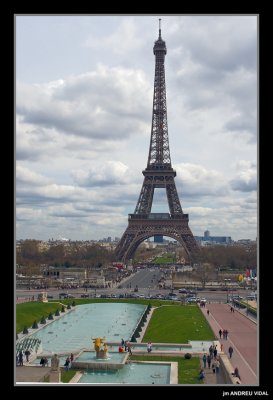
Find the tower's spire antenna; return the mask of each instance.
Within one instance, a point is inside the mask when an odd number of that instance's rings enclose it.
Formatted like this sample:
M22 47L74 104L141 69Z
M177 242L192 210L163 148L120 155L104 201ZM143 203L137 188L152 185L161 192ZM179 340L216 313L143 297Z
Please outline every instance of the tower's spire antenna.
M161 41L161 20L159 17L159 38Z

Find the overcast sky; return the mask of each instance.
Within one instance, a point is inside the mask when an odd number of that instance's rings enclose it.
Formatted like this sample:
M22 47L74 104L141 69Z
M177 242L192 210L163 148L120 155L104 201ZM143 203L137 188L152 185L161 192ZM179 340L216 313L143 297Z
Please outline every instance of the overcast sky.
M246 238L256 239L257 233L257 16L171 16L153 15L147 16L16 16L16 239L32 239L66 238L77 240L99 239L105 237L121 237L128 224L128 212L133 214L143 181L142 170L146 168L148 156L151 127L154 75L154 63L153 46L158 37L158 18L162 17L162 37L167 47L165 63L169 139L172 164L177 173L175 180L183 211L189 214L189 225L194 235L202 235L207 228L213 236L230 236L235 240ZM152 212L169 212L165 191L157 189Z

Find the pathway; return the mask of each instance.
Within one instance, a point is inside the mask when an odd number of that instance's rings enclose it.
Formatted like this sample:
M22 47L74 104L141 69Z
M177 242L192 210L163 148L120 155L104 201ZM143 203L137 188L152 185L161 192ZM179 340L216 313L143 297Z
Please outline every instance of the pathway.
M205 316L218 339L223 345L223 350L228 356L228 350L229 346L232 346L234 350L232 357L230 361L233 368L238 367L240 374L242 384L249 385L249 384L256 385L258 384L257 373L257 324L236 310L233 314L230 311L230 306L227 304L222 304L213 303L207 304L207 308L201 308L201 310ZM227 340L219 339L219 329L227 329L229 332ZM207 313L207 309L209 309L210 313L208 317Z

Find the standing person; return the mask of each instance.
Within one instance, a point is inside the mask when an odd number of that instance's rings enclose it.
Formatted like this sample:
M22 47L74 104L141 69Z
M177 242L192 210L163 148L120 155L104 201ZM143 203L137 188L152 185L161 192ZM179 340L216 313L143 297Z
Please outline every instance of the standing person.
M219 331L219 337L221 340L222 334L223 333L221 329Z
M219 373L220 367L220 363L218 359L217 358L214 362L216 373L217 375Z
M215 346L213 351L214 359L218 358L217 357L217 347Z
M207 357L205 353L204 352L203 358L202 356L204 366L204 370L206 367Z
M212 344L209 348L209 352L212 360L213 358L213 347Z
M123 347L125 344L123 337L121 340L121 346Z
M227 341L228 337L228 333L229 333L227 329L226 332L225 338Z
M18 359L19 357L19 366L23 366L23 354L22 350L20 350L19 355Z
M74 357L73 353L71 353L70 357L70 361L71 365L74 359Z
M208 317L210 312L208 309L207 312Z
M151 342L148 342L147 346L147 350L149 354L152 350L152 346Z
M228 349L229 355L231 359L233 352L233 348L231 345Z
M124 346L125 344L125 348L124 349L126 353L128 345L128 340L126 340Z
M211 362L211 358L210 354L207 354L207 359L208 367L210 370Z
M226 329L224 329L223 332L223 339L226 339Z
M67 357L65 362L64 365L66 371L70 370L69 369L70 361L69 357Z
M27 363L28 361L29 363L29 357L30 353L29 349L26 349L25 354Z
M128 341L127 345L129 354L132 355L132 351L131 348L132 346L130 342Z
M220 351L223 352L223 344L221 342L221 344L220 347L221 345Z

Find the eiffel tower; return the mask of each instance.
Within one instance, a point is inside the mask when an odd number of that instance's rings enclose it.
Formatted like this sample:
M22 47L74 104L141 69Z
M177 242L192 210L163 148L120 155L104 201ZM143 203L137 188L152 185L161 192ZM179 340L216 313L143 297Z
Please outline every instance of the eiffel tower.
M190 260L193 252L199 249L192 233L188 225L189 218L188 214L183 213L174 180L176 172L172 167L170 154L168 134L166 94L164 61L167 51L165 42L161 37L161 21L159 18L159 36L154 45L153 50L155 57L155 72L152 123L149 154L148 161L146 169L142 172L144 176L144 181L134 213L128 215L128 226L117 246L115 251L117 259L124 262L129 259L131 259L140 243L152 236L159 235L170 237L178 241L184 248ZM154 188L165 188L167 196L169 209L169 213L151 213L154 193Z

